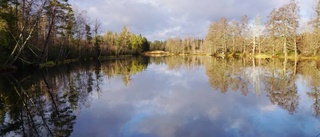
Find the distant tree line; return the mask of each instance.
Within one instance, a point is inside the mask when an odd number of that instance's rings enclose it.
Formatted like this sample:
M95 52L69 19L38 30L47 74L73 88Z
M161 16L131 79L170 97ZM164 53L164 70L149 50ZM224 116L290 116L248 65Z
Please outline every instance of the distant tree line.
M143 51L148 51L149 49L149 43L147 39L141 35L136 35L132 33L131 34L126 26L124 28L123 26L122 32L118 34L118 33L111 32L111 31L104 34L104 35L102 38L101 44L102 46L101 47L104 52L102 53L105 55L112 55L131 54L137 54Z
M182 39L178 37L174 38L170 38L165 41L161 41L157 40L152 42L150 42L149 50L161 50L170 52L178 54L196 54L203 53L205 52L204 41L203 39L199 39L194 37L188 37L184 39Z
M140 35L136 35L130 32L128 28L124 27L121 33L107 32L104 36L100 35L101 24L98 19L94 20L89 20L85 11L80 11L68 3L68 0L34 0L30 1L24 0L0 0L0 66L10 66L14 64L37 64L49 61L62 61L66 59L76 59L97 58L101 56L131 54L135 54L148 49L149 46L146 38Z
M264 25L261 21L261 17L257 16L251 23L246 15L242 16L240 21L234 19L230 21L224 17L220 18L220 20L212 22L209 27L207 34L204 40L191 38L182 39L178 38L170 38L164 42L160 41L155 41L151 43L150 48L152 50L165 50L179 54L184 53L197 53L195 54L203 53L211 55L234 55L236 54L246 56L254 56L258 54L263 54L271 56L293 56L297 57L298 55L309 56L314 56L318 55L320 46L320 0L317 0L314 8L315 10L315 17L308 23L310 28L309 30L303 32L299 32L300 18L300 9L299 5L295 0L291 0L290 2L278 8L273 9L267 18L267 21Z

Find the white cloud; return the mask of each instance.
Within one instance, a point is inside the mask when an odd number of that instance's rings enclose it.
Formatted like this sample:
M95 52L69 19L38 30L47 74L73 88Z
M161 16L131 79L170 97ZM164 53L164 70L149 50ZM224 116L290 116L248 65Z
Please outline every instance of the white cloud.
M207 29L211 21L220 19L221 17L225 17L229 20L234 19L240 20L241 16L246 15L250 18L254 18L258 14L262 16L263 20L267 20L265 18L273 8L277 8L286 3L290 0L271 0L267 1L263 0L249 0L245 1L227 0L210 0L212 1L204 0L89 0L71 0L70 3L78 5L80 9L87 10L90 18L92 19L99 18L102 23L103 31L114 31L119 32L123 26L127 26L135 33L144 35L150 40L154 40L158 39L163 40L173 36L178 36L182 37L189 36L194 36L203 38L207 32ZM299 0L301 7L301 13L304 20L310 18L310 13L312 12L313 0Z
M267 104L265 105L259 106L260 110L264 112L271 112L276 110L277 108L277 106L272 104Z

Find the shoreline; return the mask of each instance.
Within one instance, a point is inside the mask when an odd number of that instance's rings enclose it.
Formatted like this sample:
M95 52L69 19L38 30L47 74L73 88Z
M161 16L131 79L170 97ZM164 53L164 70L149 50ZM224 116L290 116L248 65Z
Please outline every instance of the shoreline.
M120 55L118 56L102 56L98 58L94 58L76 59L66 59L62 61L48 61L43 63L37 64L33 64L29 66L32 66L42 68L54 67L55 66L65 64L80 62L87 61L99 60L100 61L106 60L121 59L126 59L131 57L135 55ZM18 66L14 65L10 65L12 66L0 66L0 74L14 72L19 71L19 68L21 68L23 65L19 67Z
M178 53L174 53L163 51L146 51L148 52L144 52L140 53L141 56L148 57L157 57L178 56L206 56L210 57L227 58L252 58L253 56L249 54L235 54L237 53L229 54L217 54L211 55L213 54L197 53L191 53L193 54L187 53L182 53L184 54ZM63 64L67 64L72 63L86 61L98 60L100 61L107 60L120 59L124 59L129 58L134 56L136 55L120 55L118 56L102 56L98 58L94 58L76 59L68 59L61 61L48 61L44 63L38 64L38 67L42 68L51 67ZM298 55L297 59L294 55L286 56L288 57L282 56L274 56L266 54L257 54L253 57L256 59L276 59L303 60L319 60L320 56L306 56ZM11 66L0 66L0 74L14 72L19 70L18 66L13 65Z
M210 56L214 57L231 58L239 57L242 58L251 58L253 57L257 59L269 59L273 58L286 59L295 59L297 58L299 60L316 60L320 59L320 56L306 56L298 55L296 58L295 55L284 56L280 55L275 55L275 56L267 54L258 54L254 55L246 54L238 53L240 54L235 53L227 54L209 54L200 52L198 53L174 53L163 51L149 51L141 53L142 56L152 57L156 57L173 56Z

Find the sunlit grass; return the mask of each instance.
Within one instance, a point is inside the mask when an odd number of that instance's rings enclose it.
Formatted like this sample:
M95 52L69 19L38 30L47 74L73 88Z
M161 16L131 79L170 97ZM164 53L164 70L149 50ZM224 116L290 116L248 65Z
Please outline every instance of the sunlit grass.
M254 58L263 59L272 58L272 55L264 54L258 54L254 56L256 57Z

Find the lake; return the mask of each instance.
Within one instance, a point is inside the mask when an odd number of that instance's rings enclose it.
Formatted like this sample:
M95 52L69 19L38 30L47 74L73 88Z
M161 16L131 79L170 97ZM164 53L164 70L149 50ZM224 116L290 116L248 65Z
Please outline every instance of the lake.
M153 57L147 58L141 57L115 60L97 61L67 64L50 68L36 69L31 71L21 70L17 73L5 74L0 74L0 136L64 136L85 137L89 136L102 137L226 137L234 136L239 137L268 137L272 136L291 137L317 137L320 132L320 61L308 60L301 61L284 59L227 59L199 56L178 57Z

